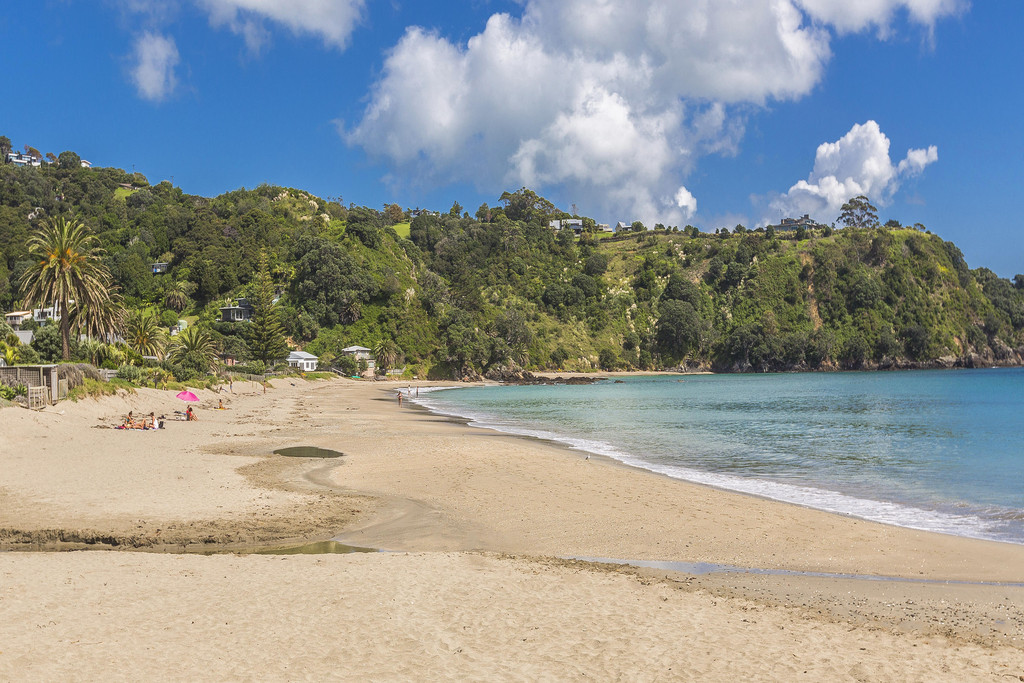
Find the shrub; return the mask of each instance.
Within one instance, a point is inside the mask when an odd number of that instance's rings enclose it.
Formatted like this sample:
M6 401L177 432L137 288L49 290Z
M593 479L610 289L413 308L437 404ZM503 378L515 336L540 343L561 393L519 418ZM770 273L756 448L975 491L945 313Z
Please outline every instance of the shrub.
M116 376L120 379L126 380L133 383L137 383L141 382L143 373L142 369L133 365L124 364L118 367Z
M610 370L615 370L619 363L618 357L614 350L607 348L603 348L599 354L599 364L601 369Z
M346 375L351 376L358 374L359 370L359 364L357 360L353 355L345 354L335 359L334 365Z

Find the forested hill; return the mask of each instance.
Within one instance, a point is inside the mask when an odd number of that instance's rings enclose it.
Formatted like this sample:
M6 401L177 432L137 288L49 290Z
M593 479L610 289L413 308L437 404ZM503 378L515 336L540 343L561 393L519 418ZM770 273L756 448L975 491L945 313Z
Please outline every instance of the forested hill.
M245 359L248 344L238 325L217 322L220 307L247 293L262 249L269 255L271 273L281 295L277 308L291 343L331 362L349 345L372 347L391 339L410 374L465 377L509 367L577 370L700 367L731 371L1018 364L1024 355L1024 276L1006 281L985 268L970 270L957 246L918 229L879 227L768 232L736 229L709 236L690 228L638 232L612 238L550 229L548 220L567 216L529 190L503 194L497 207L482 206L472 217L457 205L447 212L415 215L394 205L379 210L324 200L297 189L263 186L210 198L188 195L166 181L151 187L143 176L109 168L16 167L0 164L0 304L9 312L22 304L17 279L27 266L27 238L39 223L56 216L78 217L100 238L106 262L129 310L148 310L171 325L180 317L211 329L221 350ZM53 355L52 344L34 351L44 361ZM170 264L166 273L152 274L155 261Z

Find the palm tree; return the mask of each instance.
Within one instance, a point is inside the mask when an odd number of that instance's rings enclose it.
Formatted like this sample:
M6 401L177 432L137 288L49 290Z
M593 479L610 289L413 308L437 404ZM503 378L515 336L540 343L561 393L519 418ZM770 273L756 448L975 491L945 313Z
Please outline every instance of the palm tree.
M213 369L216 356L216 345L210 333L206 328L196 327L187 327L176 338L169 355L170 360L174 363L188 367L198 372L208 373Z
M164 333L159 321L153 313L145 314L136 313L128 321L125 332L125 339L129 346L142 356L159 356L163 348Z
M396 343L390 339L383 339L378 342L374 348L374 352L377 368L385 374L388 368L394 366L401 352Z
M116 336L124 331L127 313L120 295L115 291L111 291L107 299L92 305L75 306L72 312L72 328L80 333L105 342L109 342Z
M110 274L99 258L103 251L96 245L97 240L80 221L55 218L42 226L40 230L29 238L27 245L32 262L19 280L26 307L53 305L60 317L59 323L62 342L62 355L64 360L70 360L71 314L72 305L88 310L101 309L110 298Z
M98 339L88 338L81 343L79 348L80 353L84 354L91 364L98 367L101 361L99 359L103 349L104 343Z
M100 365L106 361L109 360L116 365L120 365L124 359L124 354L122 348L116 344L107 343L102 345L97 354L97 359Z
M187 289L187 284L183 281L176 281L169 286L164 295L163 303L169 309L173 310L177 313L181 313L188 305L190 300Z

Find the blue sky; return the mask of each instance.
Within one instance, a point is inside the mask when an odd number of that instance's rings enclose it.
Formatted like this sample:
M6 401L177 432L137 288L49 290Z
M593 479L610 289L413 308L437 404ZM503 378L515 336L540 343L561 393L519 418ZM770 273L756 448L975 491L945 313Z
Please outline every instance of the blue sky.
M1024 271L1024 241L1018 237L1018 193L1024 185L1023 47L1016 33L1024 18L1024 4L943 0L729 0L713 2L654 0L551 0L438 2L335 0L10 0L0 16L0 134L48 153L72 149L96 164L139 170L153 182L169 179L189 193L209 195L268 182L380 208L387 203L446 210L456 200L470 211L521 185L603 222L640 220L712 229L808 213L821 222L834 221L843 200L862 191L878 205L880 218L922 224L962 248L971 267L986 265L1005 277Z

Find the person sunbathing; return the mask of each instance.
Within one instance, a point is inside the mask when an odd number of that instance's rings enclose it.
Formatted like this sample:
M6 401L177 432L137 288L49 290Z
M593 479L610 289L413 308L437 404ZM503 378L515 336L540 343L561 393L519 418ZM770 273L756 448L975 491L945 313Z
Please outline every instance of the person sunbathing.
M191 406L188 406L186 410L186 419L189 421L197 421L198 419L193 411Z

